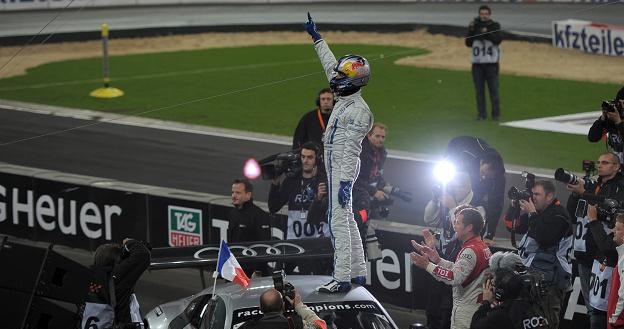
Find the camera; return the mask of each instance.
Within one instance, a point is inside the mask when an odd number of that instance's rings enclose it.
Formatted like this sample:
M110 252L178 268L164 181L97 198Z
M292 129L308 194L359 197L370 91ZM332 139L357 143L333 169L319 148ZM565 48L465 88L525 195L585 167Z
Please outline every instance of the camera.
M282 269L278 271L274 271L272 275L273 283L275 289L281 293L283 300L285 304L285 309L286 311L294 309L292 304L284 297L288 297L291 299L295 299L295 287L291 283L284 281L286 275Z
M411 192L402 191L399 187L394 186L387 184L381 189L389 196L385 199L379 202L377 199L373 198L371 202L371 209L377 212L381 218L388 218L390 211L389 207L393 205L394 201L393 196L398 198L405 202L412 202L413 197Z
M563 168L557 168L554 174L554 177L556 180L566 184L574 185L578 184L579 180L579 178L573 173Z
M261 169L262 179L267 180L273 179L285 174L289 177L294 177L301 171L301 157L297 150L294 151L274 154L258 161Z
M606 197L589 193L584 193L580 195L579 203L577 205L577 212L576 217L583 217L586 213L586 204L595 205L598 211L598 219L613 224L614 219L616 214L622 210L623 205L620 201L613 199L606 198Z
M615 100L609 101L606 100L602 102L601 106L603 111L610 112L615 112L620 110L618 102L614 101Z
M406 202L411 202L413 197L411 192L402 191L399 187L393 186L386 184L386 185L383 189L384 192L392 196L394 196Z
M525 180L525 189L520 189L514 186L511 187L508 191L508 198L517 202L520 200L524 200L528 201L532 196L532 189L535 183L535 175L529 172L523 171L522 176Z

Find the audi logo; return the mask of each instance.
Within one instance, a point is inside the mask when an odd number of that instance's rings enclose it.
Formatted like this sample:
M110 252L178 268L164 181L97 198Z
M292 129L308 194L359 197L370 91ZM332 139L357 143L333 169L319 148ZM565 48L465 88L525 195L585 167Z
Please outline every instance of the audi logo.
M234 254L250 257L254 257L260 255L270 255L274 256L279 255L297 255L305 253L305 249L298 245L287 242L280 242L272 245L264 244L255 244L248 246L229 246L230 251ZM212 254L213 258L219 251L219 247L205 247L195 252L194 257L196 259L205 259L202 254Z

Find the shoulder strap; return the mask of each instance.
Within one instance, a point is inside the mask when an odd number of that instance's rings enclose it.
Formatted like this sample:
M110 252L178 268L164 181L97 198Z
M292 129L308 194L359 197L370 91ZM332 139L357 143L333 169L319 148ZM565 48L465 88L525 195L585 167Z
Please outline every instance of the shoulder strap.
M116 299L115 288L114 277L111 272L108 283L109 289L110 304L112 307L114 312L116 305ZM114 324L114 319L113 322Z

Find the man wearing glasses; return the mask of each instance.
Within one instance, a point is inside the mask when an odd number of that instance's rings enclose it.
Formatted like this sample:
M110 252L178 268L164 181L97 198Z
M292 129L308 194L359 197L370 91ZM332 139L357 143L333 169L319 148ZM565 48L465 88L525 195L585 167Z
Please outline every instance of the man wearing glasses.
M609 199L616 199L621 205L624 200L624 177L620 172L620 161L616 154L608 152L602 154L597 161L598 173L598 178L596 182L591 181L586 183L583 179L578 179L578 183L568 185L568 189L573 192L568 201L568 212L572 215L572 221L575 226L574 235L574 254L577 264L583 294L590 318L591 328L598 327L606 327L606 306L607 300L601 296L608 296L608 291L600 291L602 286L606 289L611 286L609 282L603 283L602 280L610 280L610 276L606 273L613 264L609 264L612 254L616 253L615 249L605 245L601 239L606 236L606 232L610 232L612 227L610 224L614 221L613 215L604 211L597 211L592 207L587 206L582 194L592 194ZM590 291L590 282L601 285ZM590 279L592 276L598 279L602 278L600 283Z

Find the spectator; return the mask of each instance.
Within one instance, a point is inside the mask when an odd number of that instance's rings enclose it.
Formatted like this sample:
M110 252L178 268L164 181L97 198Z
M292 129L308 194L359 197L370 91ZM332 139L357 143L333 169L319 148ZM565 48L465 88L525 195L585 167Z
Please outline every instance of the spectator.
M618 260L616 269L613 273L612 283L608 303L608 329L617 329L624 328L624 286L621 284L624 276L624 214L618 214L613 232L614 234L613 240L617 246Z
M516 229L518 233L525 234L520 243L518 250L525 266L535 271L540 271L543 275L547 290L543 305L547 311L546 315L549 323L554 328L558 328L560 311L562 306L564 294L571 285L572 271L568 253L572 247L573 237L569 217L565 209L556 198L554 184L549 181L537 181L532 190L532 197L527 200L520 200L520 217Z
M253 185L248 179L235 179L232 184L232 203L234 207L228 214L228 242L232 243L241 242L266 241L271 239L270 219L268 214L263 210L254 204L252 196L253 190ZM248 276L263 274L268 274L268 269L266 264L245 264L244 268Z
M334 94L330 88L325 88L320 90L316 99L316 109L305 113L299 122L293 136L293 150L301 147L305 143L311 141L322 147L322 137L326 127L334 105Z
M583 207L584 201L580 201L585 193L594 194L600 197L618 200L620 202L624 202L624 177L620 172L620 165L618 156L613 153L608 152L602 154L597 161L598 180L587 182L580 178L576 184L566 186L574 193L568 199L568 211L575 214L573 221L575 225L574 246L574 256L576 260L583 294L590 317L591 328L606 327L607 320L606 316L608 292L610 285L609 281L611 278L609 273L616 264L615 246L601 238L606 236L607 223L611 222L611 213L601 212L596 214L590 213L591 207ZM601 288L590 292L591 277L601 277ZM596 218L598 220L591 220L589 214Z
M108 244L100 245L96 250L94 256L94 262L91 268L93 275L89 285L89 289L85 304L81 328L86 329L95 327L100 328L126 328L135 328L143 323L134 289L137 282L150 263L150 245L140 241L126 238L122 244Z
M484 277L489 273L488 262L491 254L489 249L481 239L480 233L483 228L484 221L479 211L473 208L466 208L459 212L453 225L455 230L457 239L463 243L454 262L442 259L436 250L427 246L423 246L412 240L412 244L416 251L410 254L412 263L418 267L424 269L436 279L453 287L453 305L451 323L451 328L458 329L469 328L473 314L478 309L483 287Z
M480 138L468 136L460 136L452 139L447 146L446 157L457 166L458 171L463 171L468 173L471 177L472 189L474 193L473 198L474 202L482 204L485 209L486 226L482 234L484 240L488 245L492 245L496 230L502 212L505 199L505 170L503 160L500 154L484 140Z
M607 140L607 144L611 151L617 154L620 162L624 161L624 126L622 117L624 109L624 86L618 92L614 100L605 104L603 103L601 116L594 122L589 131L587 136L589 141L594 143L603 140L606 135Z
M276 177L272 182L268 199L269 212L275 213L288 203L288 220L286 234L286 239L293 239L323 237L330 237L326 216L322 221L308 220L308 211L313 202L326 197L327 189L326 177L319 172L322 162L319 149L314 142L306 142L301 147L300 153L301 161L301 168L296 175ZM315 265L320 265L318 261L299 262L299 274L317 274L326 273L326 269L322 269ZM286 271L289 275L295 264L287 266Z
M491 9L486 4L479 7L479 16L474 19L469 25L468 30L468 34L465 40L466 47L471 47L472 76L475 87L478 114L476 120L485 120L487 116L485 96L485 84L487 83L491 103L492 117L493 120L498 120L500 116L499 97L499 63L501 51L499 46L502 41L502 33L500 24L491 19Z
M282 297L281 293L274 288L270 288L260 295L260 310L263 314L263 318L244 323L240 328L243 329L288 329L293 328L316 329L323 329L327 327L324 321L319 318L316 314L303 303L301 296L295 288L294 293L294 300L286 296ZM285 308L283 298L286 298L294 307L297 316L292 316L287 318L284 314Z

